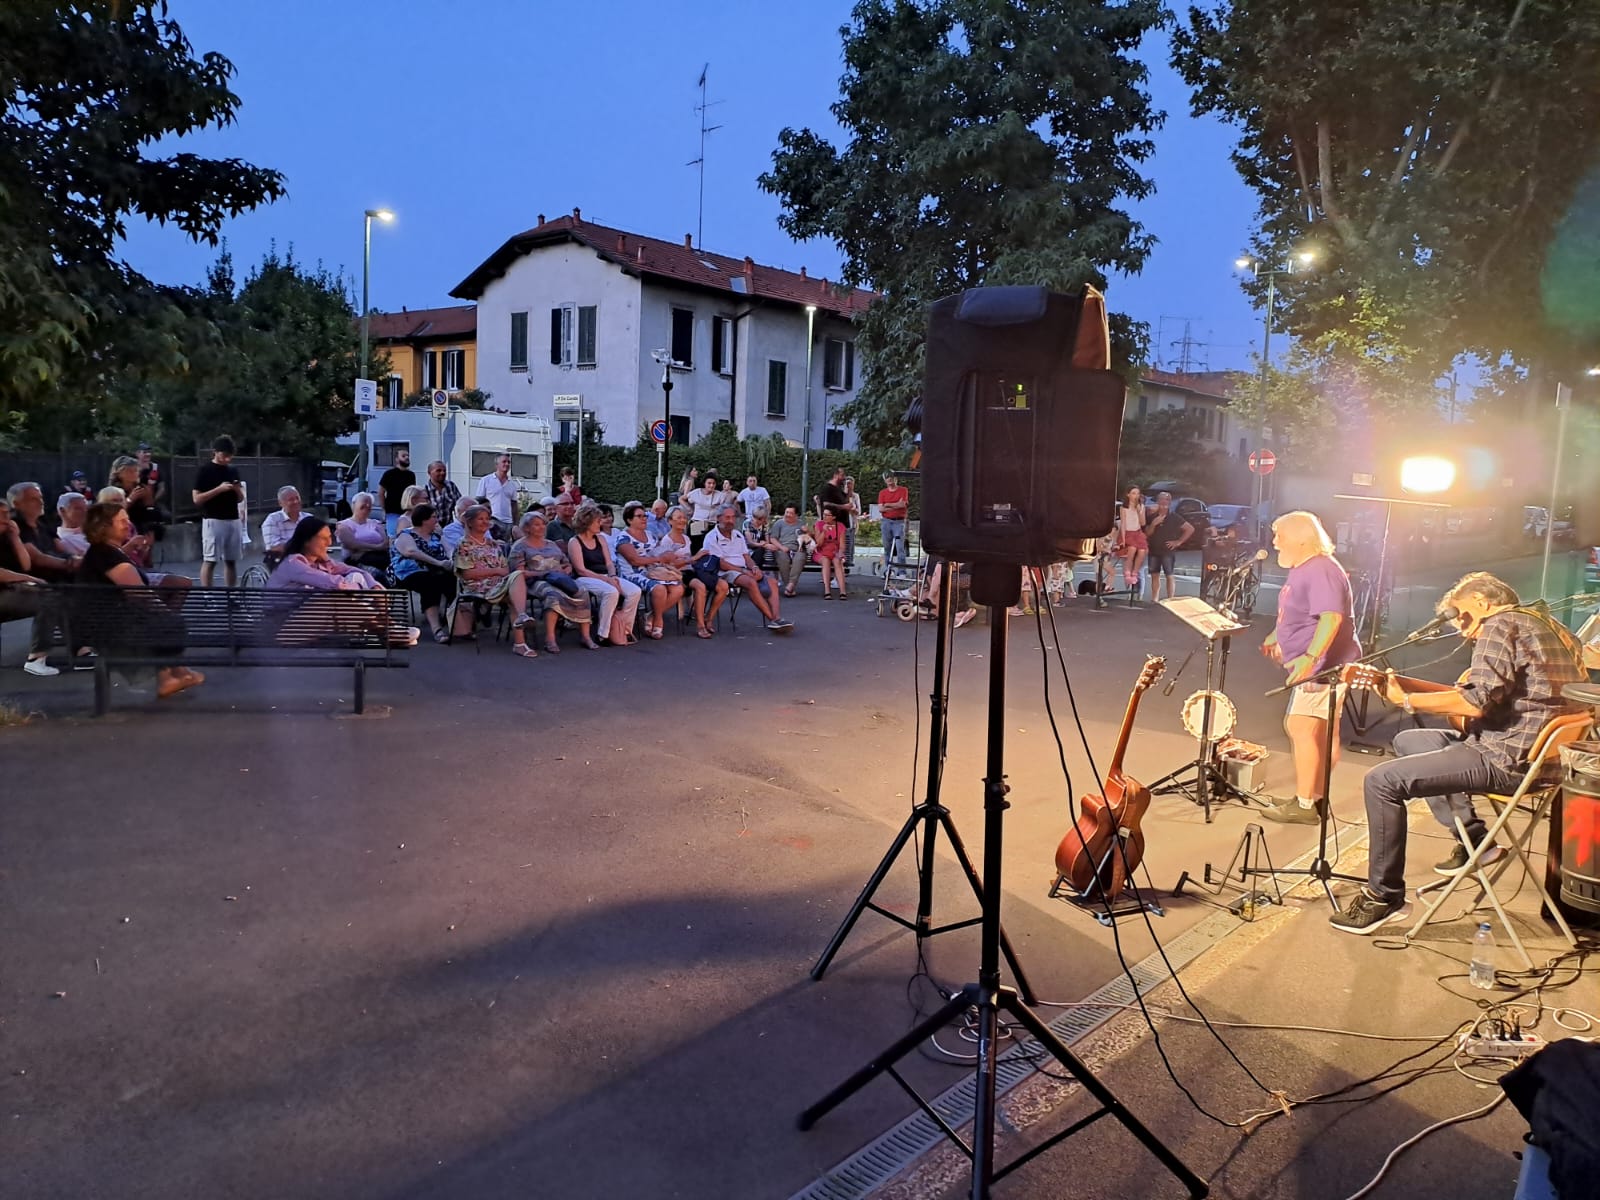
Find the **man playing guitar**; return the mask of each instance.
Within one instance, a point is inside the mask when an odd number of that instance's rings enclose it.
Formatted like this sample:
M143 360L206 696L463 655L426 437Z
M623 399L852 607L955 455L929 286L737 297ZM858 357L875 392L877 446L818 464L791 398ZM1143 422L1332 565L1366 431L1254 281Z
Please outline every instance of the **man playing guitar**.
M1415 729L1401 731L1393 741L1397 758L1369 771L1363 785L1369 832L1369 880L1344 910L1329 919L1334 928L1365 935L1404 912L1404 872L1408 800L1425 797L1436 818L1454 833L1457 816L1476 846L1487 830L1470 801L1472 792L1513 792L1528 768L1527 757L1541 730L1553 718L1582 708L1562 697L1563 686L1586 679L1577 644L1568 631L1546 616L1520 607L1517 593L1489 572L1474 572L1464 577L1439 600L1438 612L1454 607L1461 636L1472 643L1471 665L1459 685L1444 685L1368 671L1354 679L1409 712L1463 719L1463 730ZM1470 849L1458 842L1450 856L1434 867L1447 876L1464 868ZM1501 847L1488 847L1479 861L1484 864L1505 853Z

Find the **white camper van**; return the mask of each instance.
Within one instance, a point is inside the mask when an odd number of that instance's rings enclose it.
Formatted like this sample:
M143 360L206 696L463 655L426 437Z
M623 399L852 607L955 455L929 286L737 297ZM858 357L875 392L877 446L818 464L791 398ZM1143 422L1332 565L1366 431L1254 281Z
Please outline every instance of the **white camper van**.
M470 410L453 409L441 418L428 408L381 411L367 421L368 454L367 477L369 489L375 489L377 480L393 463L397 452L408 449L419 484L425 480L428 465L437 459L446 462L448 476L469 498L482 477L493 473L500 454L510 454L512 477L518 482L520 510L552 493L552 439L549 423L544 418ZM339 438L340 444L358 445L357 434Z

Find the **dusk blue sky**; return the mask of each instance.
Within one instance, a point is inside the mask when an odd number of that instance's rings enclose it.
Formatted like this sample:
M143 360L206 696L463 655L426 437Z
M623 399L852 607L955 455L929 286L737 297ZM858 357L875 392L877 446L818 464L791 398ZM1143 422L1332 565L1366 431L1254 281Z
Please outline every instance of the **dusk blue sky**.
M756 186L785 125L837 135L830 112L842 67L839 26L849 19L850 0L808 0L800 4L610 0L578 4L530 0L285 0L269 5L216 0L171 0L170 10L198 51L218 51L234 61L242 104L236 125L187 139L197 152L238 157L285 173L289 197L230 222L224 231L241 277L272 243L359 281L363 210L388 206L399 219L373 233L372 303L385 310L453 303L448 292L508 236L578 206L588 219L670 240L696 230L697 208L698 74L709 63L710 134L705 185L704 246L718 252L836 279L840 258L831 243L793 243L778 226L779 204ZM1260 317L1241 293L1232 262L1247 241L1254 204L1228 159L1233 137L1220 123L1189 117L1187 91L1168 65L1164 37L1145 47L1154 101L1168 116L1148 167L1156 194L1132 210L1159 241L1142 276L1112 280L1109 303L1149 323L1157 362L1175 368L1187 318L1195 342L1193 367L1248 367L1261 337ZM162 283L199 283L216 252L168 228L131 228L126 255L134 266Z

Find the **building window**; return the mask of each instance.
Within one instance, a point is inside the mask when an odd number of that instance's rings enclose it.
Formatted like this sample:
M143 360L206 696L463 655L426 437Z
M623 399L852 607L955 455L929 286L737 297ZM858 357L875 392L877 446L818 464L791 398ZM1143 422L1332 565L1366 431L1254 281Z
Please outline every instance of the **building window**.
M830 338L824 342L824 388L831 391L848 391L854 387L854 351L853 342Z
M1141 393L1138 398L1138 404L1137 413L1139 418L1142 419L1148 415L1149 407L1149 398L1147 394Z
M423 351L421 355L422 367L421 388L429 392L438 386L439 372L438 351Z
M404 382L403 377L397 374L391 374L384 380L384 408L399 408L402 402L404 394Z
M690 417L681 415L674 415L670 416L671 430L670 442L674 445L686 446L690 444L690 435L691 421Z
M845 431L841 428L828 428L825 432L825 449L843 451L845 447L844 443Z
M597 306L581 306L576 309L577 316L576 364L580 366L592 366L596 364Z
M723 376L732 375L734 370L734 324L733 319L725 316L715 316L712 321L712 344L711 351L712 369Z
M787 362L776 360L769 360L768 369L768 388L766 414L770 417L781 418L787 416Z
M574 342L576 309L574 305L568 304L551 309L550 354L551 365L569 366L573 364L575 351Z
M692 310L672 308L671 357L676 365L693 368L693 347L694 315Z
M441 385L445 391L459 391L465 388L465 351L461 349L449 349L441 352Z
M510 355L510 370L526 370L528 366L528 312L511 312Z

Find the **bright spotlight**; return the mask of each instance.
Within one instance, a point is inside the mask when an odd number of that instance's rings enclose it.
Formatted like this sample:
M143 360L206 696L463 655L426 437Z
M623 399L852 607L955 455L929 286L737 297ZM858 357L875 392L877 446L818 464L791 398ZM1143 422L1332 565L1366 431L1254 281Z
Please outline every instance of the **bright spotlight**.
M1241 270L1249 269L1252 265L1252 260L1246 257L1236 258L1235 267Z
M1456 475L1456 465L1448 459L1435 456L1422 456L1403 459L1400 472L1401 486L1404 491L1417 494L1428 494L1446 491L1453 485Z
M1314 251L1308 250L1297 253L1295 257L1298 262L1302 265L1308 265L1315 261L1316 255Z

